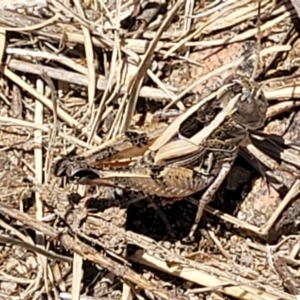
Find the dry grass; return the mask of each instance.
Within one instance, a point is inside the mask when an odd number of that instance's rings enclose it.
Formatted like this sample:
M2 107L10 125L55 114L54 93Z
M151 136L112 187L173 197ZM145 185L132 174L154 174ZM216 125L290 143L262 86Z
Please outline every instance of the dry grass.
M0 102L0 243L0 299L80 299L169 299L239 299L256 300L295 299L300 290L297 278L299 274L299 178L284 171L299 169L300 88L299 69L298 15L289 1L261 0L260 13L257 2L248 0L151 2L86 0L62 1L55 0L7 1L0 2L1 85ZM236 78L239 67L250 59L260 57L255 78L262 84L264 94L269 101L268 122L263 130L251 136L251 141L243 145L240 156L216 199L203 218L201 234L191 246L181 242L192 224L195 213L194 199L164 205L163 210L178 238L168 236L162 222L143 194L137 202L137 195L100 187L95 190L69 184L53 177L51 167L53 161L68 153L93 153L124 131L149 125L155 112L178 108L182 114L155 142L152 149L158 149L177 132L178 124L193 111L186 109L183 99L190 93L200 93L203 99L211 99L230 78Z

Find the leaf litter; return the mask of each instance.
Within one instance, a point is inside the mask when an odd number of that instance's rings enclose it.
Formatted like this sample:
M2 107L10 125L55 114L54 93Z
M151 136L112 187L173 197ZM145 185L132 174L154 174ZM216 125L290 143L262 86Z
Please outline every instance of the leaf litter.
M0 299L267 299L295 299L299 292L299 179L286 171L299 169L299 78L297 1L248 0L238 1L100 1L17 0L0 2L1 53L0 138L0 234L1 262ZM268 119L263 129L250 135L250 140L242 146L234 167L206 212L194 243L186 245L182 240L192 225L196 211L195 198L166 204L161 208L176 237L169 236L154 203L147 196L105 187L85 188L54 178L50 170L53 161L69 153L84 153L100 147L128 129L138 129L151 124L154 115L170 108L177 109L186 117L185 97L192 93L199 93L202 98L209 97L244 67L246 74L249 57L258 57L257 77L269 102ZM157 148L178 130L173 124L156 144Z

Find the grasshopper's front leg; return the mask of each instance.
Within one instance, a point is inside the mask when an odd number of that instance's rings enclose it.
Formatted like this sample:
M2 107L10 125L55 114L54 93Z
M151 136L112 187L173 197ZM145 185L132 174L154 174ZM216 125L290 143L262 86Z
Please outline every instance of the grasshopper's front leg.
M192 227L188 236L188 239L192 239L198 226L202 216L205 208L213 198L218 190L230 171L233 164L233 160L231 161L227 161L222 164L220 172L211 184L206 190L199 201L198 208L193 226Z

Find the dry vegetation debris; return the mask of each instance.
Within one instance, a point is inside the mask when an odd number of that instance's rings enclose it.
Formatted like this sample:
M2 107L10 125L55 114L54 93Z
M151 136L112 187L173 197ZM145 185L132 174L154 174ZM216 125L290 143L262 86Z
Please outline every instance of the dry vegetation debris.
M57 0L5 1L0 2L1 87L0 100L0 262L0 299L79 299L131 299L259 299L263 300L295 299L299 292L299 236L298 231L300 207L299 196L299 179L292 174L300 167L299 152L300 93L299 76L299 20L294 6L297 1L256 1L247 0L237 1L137 1ZM267 123L261 131L251 135L251 142L242 145L238 159L211 206L207 208L200 227L200 237L192 244L183 244L182 239L192 225L196 209L192 200L165 204L162 209L176 237L170 237L152 202L145 196L110 188L85 188L61 181L51 174L51 162L66 154L93 151L125 130L150 126L153 115L169 108L185 111L190 93L208 96L243 69L246 77L249 73L247 61L259 56L256 78L263 86L263 92L269 103Z

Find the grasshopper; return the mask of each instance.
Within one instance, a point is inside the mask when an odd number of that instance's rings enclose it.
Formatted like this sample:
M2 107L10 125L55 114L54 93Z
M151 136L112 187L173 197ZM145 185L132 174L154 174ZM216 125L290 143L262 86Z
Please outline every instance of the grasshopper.
M234 81L216 100L207 102L190 114L189 118L180 124L178 130L179 134L156 151L155 142L149 147L140 147L142 155L124 166L113 165L105 166L107 157L101 157L100 164L95 163L98 159L92 158L92 163L83 157L72 160L61 160L57 162L53 170L54 174L58 176L66 176L79 184L92 185L102 185L137 191L142 191L150 195L166 198L179 199L189 196L200 191L204 191L199 203L195 223L189 236L192 236L201 218L204 208L212 199L228 173L238 153L240 144L247 135L248 130L257 129L263 125L266 117L267 103L263 95L259 93L259 88L246 81ZM123 158L120 151L122 143L121 142L116 151L107 158ZM154 150L150 149L154 144ZM164 127L163 132L168 130ZM123 140L119 138L117 142Z

